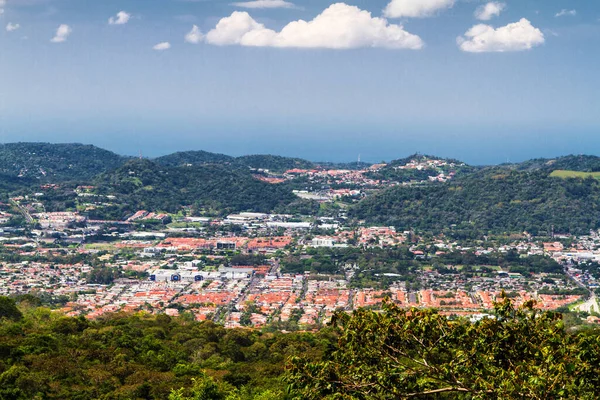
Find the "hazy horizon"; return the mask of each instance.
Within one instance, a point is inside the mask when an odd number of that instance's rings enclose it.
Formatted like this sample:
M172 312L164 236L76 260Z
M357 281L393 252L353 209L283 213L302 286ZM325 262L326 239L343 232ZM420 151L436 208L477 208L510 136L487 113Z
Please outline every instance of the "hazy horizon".
M400 150L395 154L390 153L390 151L382 151L381 154L393 154L388 157L367 157L362 153L357 153L354 158L344 158L343 155L339 155L334 158L321 158L315 154L321 153L298 153L286 151L283 148L281 152L276 151L248 152L241 151L229 152L215 148L186 148L160 151L158 148L153 151L146 152L141 149L131 151L118 149L100 145L96 143L81 141L51 142L45 141L18 141L16 142L6 142L0 143L1 145L20 142L25 143L77 144L89 145L93 145L100 148L111 151L122 156L139 157L141 152L142 158L152 159L178 152L195 151L206 151L211 153L222 154L234 157L250 155L270 155L305 159L312 162L325 162L348 163L357 162L360 155L360 161L370 163L389 162L416 154L426 155L458 160L474 166L497 165L507 163L518 163L534 159L546 158L549 159L572 155L581 155L600 156L590 152L580 152L548 153L521 158L512 158L508 157L497 162L487 162L482 163L470 161L470 159L457 156L453 153L442 153L418 149L413 151ZM323 150L322 154L326 154L326 150Z
M250 2L171 0L109 0L98 2L71 0L0 0L0 141L88 142L122 153L156 155L192 148L232 154L273 153L319 160L348 161L360 158L374 162L417 152L457 158L473 164L489 164L574 153L600 154L600 80L596 77L600 64L600 3L581 0L530 0L522 1L436 0L425 3L412 0L355 0L335 4L314 0L265 0Z

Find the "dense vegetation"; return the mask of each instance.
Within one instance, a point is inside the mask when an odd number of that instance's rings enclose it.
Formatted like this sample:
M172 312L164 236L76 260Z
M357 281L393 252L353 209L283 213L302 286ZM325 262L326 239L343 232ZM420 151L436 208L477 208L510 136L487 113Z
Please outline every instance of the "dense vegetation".
M329 215L316 202L302 201L292 195L291 189L310 189L312 183L300 179L278 185L269 185L253 178L251 169L267 169L278 172L293 168L313 168L315 164L306 160L266 155L235 157L201 151L176 153L153 160L132 160L92 146L77 144L15 143L0 145L0 202L6 202L9 195L39 193L41 183L61 183L60 187L43 191L42 201L48 211L76 210L79 202L75 187L82 184L99 185L99 194L116 195L114 201L103 201L103 206L89 212L91 218L121 219L139 209L152 211L177 212L189 205L196 214L215 215L239 211L281 212L294 214ZM538 159L518 164L484 168L467 167L455 160L447 160L457 165L442 170L446 173L455 172L458 176L449 183L394 187L368 197L349 210L349 216L374 224L393 225L401 229L415 229L429 231L444 231L456 237L479 237L489 232L528 232L533 234L558 233L584 233L600 227L600 182L578 174L600 172L600 158L592 156L566 156L554 160ZM414 155L392 162L371 177L399 181L423 180L440 172L436 169L414 170L393 169L415 159L424 159L428 156ZM564 175L552 171L573 171Z
M179 152L157 158L154 161L161 165L172 166L198 165L211 164L229 164L235 167L241 167L259 169L266 169L275 172L283 172L290 169L297 168L313 168L314 164L308 161L301 159L270 155L248 155L235 158L231 156L203 151L189 151L185 152Z
M233 157L227 155L202 151L187 151L183 152L178 152L153 159L155 162L162 165L175 167L189 165L200 165L214 163L227 163L233 161Z
M242 156L235 159L235 164L256 169L266 169L273 172L283 172L287 170L296 168L305 169L315 168L315 165L311 162L303 159L269 155L250 155L246 156Z
M459 176L468 173L473 172L475 168L464 164L460 161L453 159L448 159L442 160L454 166L447 165L434 168L414 169L404 169L398 168L408 164L413 161L424 162L428 160L436 160L441 158L425 155L415 154L405 158L394 160L389 163L384 167L377 171L370 172L368 175L370 178L397 182L426 181L430 178L443 173L448 176L449 174L453 173Z
M254 179L249 171L214 164L198 166L168 167L159 165L149 160L134 160L114 171L102 175L96 179L99 192L117 196L119 206L109 211L116 218L120 219L125 215L140 209L161 211L175 213L185 206L191 205L199 212L226 212L247 211L268 212L280 205L289 203L297 199L292 193L277 185L271 185Z
M197 322L187 315L175 318L145 314L113 315L96 321L66 317L39 306L33 296L20 296L18 308L12 299L0 296L0 399L168 399L172 400L389 399L421 398L442 399L594 399L600 388L600 337L596 331L567 332L559 314L535 311L530 303L515 309L508 299L496 306L495 315L474 323L464 319L449 319L433 310L405 310L385 302L382 313L363 309L348 314L341 312L335 315L331 326L316 333L278 333L272 330L226 329L211 322Z
M496 306L495 316L473 323L465 319L451 320L431 310L406 310L387 303L382 313L361 309L350 315L339 313L334 319L333 324L339 337L337 345L316 361L310 357L298 356L293 359L291 371L287 379L298 399L408 399L412 398L453 399L596 399L599 392L600 338L597 334L566 334L560 314L536 312L531 302L518 310L506 299Z
M551 159L533 159L517 164L511 165L507 165L507 167L520 169L521 170L542 170L546 171L561 170L570 170L584 172L600 172L600 157L588 155L570 155Z
M436 231L452 228L499 232L528 232L534 234L549 232L554 228L555 232L586 233L600 227L600 183L595 179L562 179L550 177L547 171L519 171L502 168L489 168L458 178L450 183L413 187L397 187L386 190L362 201L350 212L354 217L378 224L393 225L402 229L412 228Z
M74 144L24 143L11 143L0 145L0 173L13 177L17 176L55 182L59 181L80 180L90 179L100 173L117 167L125 162L127 158L114 153L91 145Z
M288 273L343 274L347 271L354 271L351 281L352 287L376 287L387 288L394 281L405 281L408 289L420 290L417 273L431 268L442 274L463 274L465 279L472 278L475 274L491 278L495 276L495 267L501 267L503 271L523 274L527 276L540 273L564 275L563 267L550 257L536 255L523 257L515 250L478 255L471 251L451 251L435 256L436 248L416 247L425 253L421 256L415 256L406 245L387 248L370 247L360 248L310 248L303 252L299 251L281 258L282 270ZM459 272L455 267L461 267ZM584 289L582 294L587 294Z
M196 322L190 317L171 318L165 315L116 315L97 321L64 317L45 308L37 308L21 302L22 313L16 308L12 300L0 296L0 399L83 399L167 399L174 389L179 393L171 398L187 398L195 392L194 399L249 399L285 399L283 383L280 378L284 371L284 363L289 356L302 353L315 358L332 342L326 332L315 335L308 333L284 334L242 329L226 329L211 322Z
M30 187L34 184L34 180L30 178L20 178L8 174L0 173L0 201L7 201L10 194L17 194L25 190Z

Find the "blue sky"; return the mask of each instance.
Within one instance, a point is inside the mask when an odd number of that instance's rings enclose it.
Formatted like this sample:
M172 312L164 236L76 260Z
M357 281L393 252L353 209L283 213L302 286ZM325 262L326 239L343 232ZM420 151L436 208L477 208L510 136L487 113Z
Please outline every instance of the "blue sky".
M460 158L474 164L495 163L574 153L600 154L600 2L589 0L509 0L493 2L470 0L360 0L337 3L321 0L263 0L249 5L217 0L0 0L0 142L37 141L91 143L125 154L161 155L172 151L202 149L230 154L273 153L319 160L352 161L360 154L363 160L376 161L398 158L416 152Z

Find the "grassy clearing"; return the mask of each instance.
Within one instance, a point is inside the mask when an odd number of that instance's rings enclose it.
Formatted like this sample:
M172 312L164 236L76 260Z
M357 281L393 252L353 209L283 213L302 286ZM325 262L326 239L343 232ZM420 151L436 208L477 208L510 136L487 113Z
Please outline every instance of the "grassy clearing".
M85 249L92 250L104 250L108 251L116 249L114 244L104 243L89 243L84 245Z
M562 179L571 178L585 178L592 177L596 179L600 180L600 172L586 172L566 170L554 170L550 175L551 177L564 178Z

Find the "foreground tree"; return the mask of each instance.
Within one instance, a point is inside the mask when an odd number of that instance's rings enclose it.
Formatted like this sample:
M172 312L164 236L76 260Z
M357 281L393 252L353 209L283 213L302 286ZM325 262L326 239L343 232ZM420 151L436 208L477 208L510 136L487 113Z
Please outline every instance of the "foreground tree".
M18 308L14 300L8 297L4 296L0 296L0 319L5 318L9 320L17 321L22 319L23 315Z
M336 314L331 323L340 335L337 346L316 362L298 357L292 359L287 379L290 393L298 399L397 399L424 398L491 399L596 399L600 390L600 335L567 335L560 314L535 310L533 301L517 309L507 298L495 306L495 316L473 323L465 319L451 320L434 310L403 309L385 302L382 312L359 310L350 315L343 313Z

